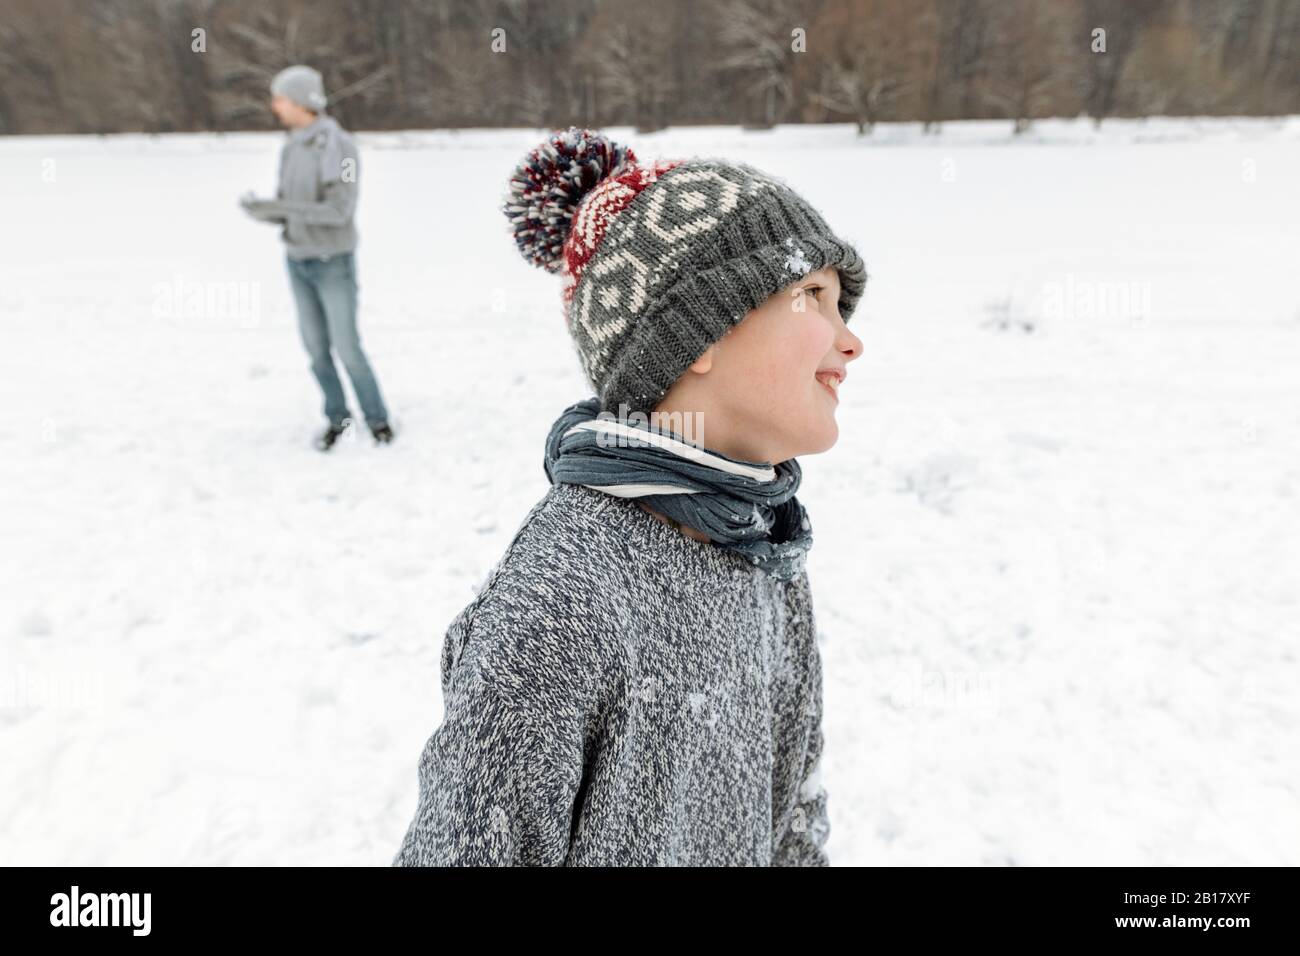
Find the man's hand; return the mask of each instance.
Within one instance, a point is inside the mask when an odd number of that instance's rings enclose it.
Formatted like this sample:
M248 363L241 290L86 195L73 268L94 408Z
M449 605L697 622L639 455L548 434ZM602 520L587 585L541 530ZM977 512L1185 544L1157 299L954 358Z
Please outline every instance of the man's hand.
M285 218L283 213L276 209L277 201L258 199L251 190L240 196L239 203L246 213L256 220L275 223L284 222Z

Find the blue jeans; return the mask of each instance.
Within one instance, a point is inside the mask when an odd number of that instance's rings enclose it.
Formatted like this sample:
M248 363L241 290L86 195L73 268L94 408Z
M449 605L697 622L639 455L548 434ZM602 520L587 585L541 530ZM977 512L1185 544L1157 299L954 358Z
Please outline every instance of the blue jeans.
M323 258L318 257L302 260L286 259L296 304L301 338L311 360L311 368L324 394L324 413L331 423L337 424L350 417L343 388L331 354L331 346L338 355L347 371L368 425L373 428L387 422L388 414L374 374L362 349L357 328L357 287L354 252L346 252Z

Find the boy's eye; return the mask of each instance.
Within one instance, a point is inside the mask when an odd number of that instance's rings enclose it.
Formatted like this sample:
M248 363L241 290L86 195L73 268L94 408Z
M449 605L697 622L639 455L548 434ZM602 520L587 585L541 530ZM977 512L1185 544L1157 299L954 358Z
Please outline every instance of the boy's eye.
M823 291L824 287L814 285L814 286L805 287L805 293L818 293Z

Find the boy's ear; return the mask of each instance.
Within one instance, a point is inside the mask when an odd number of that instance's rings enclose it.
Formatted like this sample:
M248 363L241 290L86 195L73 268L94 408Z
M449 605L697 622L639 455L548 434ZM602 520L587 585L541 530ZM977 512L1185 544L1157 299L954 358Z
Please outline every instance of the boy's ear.
M698 373L707 373L712 367L715 349L715 345L711 345L689 366L689 370Z

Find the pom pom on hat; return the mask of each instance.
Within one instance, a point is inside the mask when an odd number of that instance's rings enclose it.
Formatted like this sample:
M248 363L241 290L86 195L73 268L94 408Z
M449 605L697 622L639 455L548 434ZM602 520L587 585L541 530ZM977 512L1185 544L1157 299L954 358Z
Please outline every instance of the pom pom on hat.
M583 198L602 181L619 173L638 160L631 148L613 141L603 134L588 129L573 126L555 132L528 154L511 175L508 194L503 208L521 255L530 263L553 273L559 273L564 265L563 247L576 211Z

